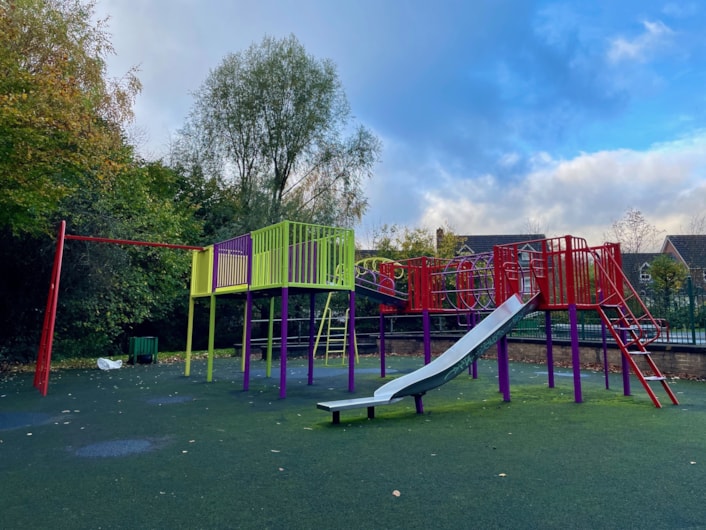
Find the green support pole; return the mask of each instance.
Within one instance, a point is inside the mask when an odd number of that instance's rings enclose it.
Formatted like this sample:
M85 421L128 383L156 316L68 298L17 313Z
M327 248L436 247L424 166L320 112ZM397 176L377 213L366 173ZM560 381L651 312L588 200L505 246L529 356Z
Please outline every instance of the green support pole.
M271 296L270 303L270 307L268 329L268 340L267 344L266 365L266 377L271 377L272 361L273 338L274 326L275 302L275 298Z
M215 350L214 346L215 342L215 331L216 309L216 299L215 295L211 295L210 300L209 336L208 343L207 379L207 383L212 381L213 363L214 354Z
M195 305L194 298L190 296L189 300L188 313L187 336L186 353L185 366L185 370L184 375L189 378L190 375L190 368L192 347L193 333L194 305Z

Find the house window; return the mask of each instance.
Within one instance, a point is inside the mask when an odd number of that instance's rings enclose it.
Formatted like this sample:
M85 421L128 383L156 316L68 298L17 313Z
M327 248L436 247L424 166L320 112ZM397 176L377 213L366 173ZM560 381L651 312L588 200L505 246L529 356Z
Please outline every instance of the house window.
M652 280L651 276L649 272L649 265L648 263L644 263L640 268L640 282L643 283L647 283L651 281Z

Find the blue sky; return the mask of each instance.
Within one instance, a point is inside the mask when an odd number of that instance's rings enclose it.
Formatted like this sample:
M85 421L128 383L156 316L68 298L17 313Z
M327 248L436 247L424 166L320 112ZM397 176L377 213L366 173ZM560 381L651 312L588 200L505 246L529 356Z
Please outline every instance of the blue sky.
M555 2L524 0L328 0L263 0L223 2L212 0L98 0L97 15L108 16L116 54L109 62L110 75L118 76L136 65L144 88L135 105L137 140L143 153L154 158L165 155L170 140L183 124L193 102L192 94L227 53L240 51L267 35L278 37L294 34L313 56L334 60L356 120L375 132L384 143L382 159L366 189L370 207L356 233L365 241L380 224L396 224L433 229L445 224L461 234L523 233L531 226L552 236L571 233L598 244L628 208L637 208L664 234L685 233L691 221L706 212L706 4L699 1L604 0Z

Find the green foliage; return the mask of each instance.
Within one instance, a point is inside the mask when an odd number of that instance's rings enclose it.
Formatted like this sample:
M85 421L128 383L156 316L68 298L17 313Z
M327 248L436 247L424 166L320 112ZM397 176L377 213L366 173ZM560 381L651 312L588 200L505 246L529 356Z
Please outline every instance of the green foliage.
M674 260L672 256L665 254L661 254L650 262L649 270L651 278L652 289L657 302L658 309L665 312L670 310L672 301L674 296L682 287L688 275L688 270L684 265Z
M86 170L92 171L95 178L100 178L103 171L113 169L115 162L109 154L121 145L121 123L130 117L132 98L139 89L139 83L131 71L120 84L105 79L105 56L112 51L102 23L92 24L93 3L76 0L14 0L0 5L0 226L9 227L13 233L46 233L59 201L82 186Z
M373 237L373 244L377 255L388 258L397 260L425 256L434 256L436 253L434 242L434 237L429 230L422 228L411 228L394 224L390 225L385 224L375 230Z
M380 150L379 140L369 131L360 126L349 138L342 134L350 125L350 110L333 63L328 60L319 60L308 54L294 36L279 40L268 37L244 51L227 55L219 67L211 73L197 93L193 110L173 149L172 164L186 177L194 178L194 189L209 188L214 191L220 210L232 215L235 233L242 233L285 219L347 226L361 217L366 205L362 192L362 180L370 176Z
M89 346L101 344L104 349L117 348L135 328L145 322L170 319L182 300L188 299L188 277L191 256L186 251L159 248L124 246L69 240L66 245L64 274L62 279L61 318L57 323L57 352L75 355ZM177 180L175 173L158 163L151 163L134 166L116 174L109 183L99 182L92 188L85 188L63 201L63 217L68 219L69 230L73 233L119 239L142 240L154 242L187 243L197 237L198 226L193 219L190 207L172 199L175 195Z

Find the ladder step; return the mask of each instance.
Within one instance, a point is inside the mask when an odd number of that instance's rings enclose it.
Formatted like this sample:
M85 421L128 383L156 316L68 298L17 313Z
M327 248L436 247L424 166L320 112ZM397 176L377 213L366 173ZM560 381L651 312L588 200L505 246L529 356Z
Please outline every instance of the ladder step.
M631 355L650 355L650 352L648 351L641 351L637 350L639 351L628 351L627 353Z
M648 381L662 381L667 379L666 377L662 376L647 376L643 378Z

